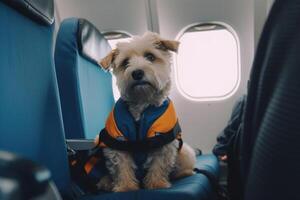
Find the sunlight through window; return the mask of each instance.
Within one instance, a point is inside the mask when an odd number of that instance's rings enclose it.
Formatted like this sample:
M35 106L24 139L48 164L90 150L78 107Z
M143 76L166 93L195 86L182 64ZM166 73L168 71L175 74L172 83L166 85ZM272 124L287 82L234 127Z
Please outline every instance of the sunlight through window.
M180 91L187 98L194 100L217 100L224 99L232 95L236 90L239 84L240 78L239 50L238 43L234 34L223 26L214 24L205 25L199 25L188 28L181 36L179 39L180 45L177 56L175 59L176 67L176 81Z

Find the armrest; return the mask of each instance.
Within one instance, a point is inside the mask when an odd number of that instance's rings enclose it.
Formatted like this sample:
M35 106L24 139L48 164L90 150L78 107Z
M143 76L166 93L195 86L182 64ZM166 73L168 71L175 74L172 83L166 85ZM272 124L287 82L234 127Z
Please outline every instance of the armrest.
M211 173L215 178L215 179L219 179L220 167L219 161L218 161L217 157L213 154L204 154L200 156L197 156L196 165L195 167L199 169L207 171Z
M17 183L21 196L25 199L29 199L40 195L45 193L48 187L51 177L50 171L45 168L46 167L41 166L30 160L25 159L8 152L0 151L0 176L2 180L9 179Z
M66 142L69 148L70 148L76 151L79 150L79 151L83 150L87 150L92 149L95 145L94 140L92 139L67 139Z

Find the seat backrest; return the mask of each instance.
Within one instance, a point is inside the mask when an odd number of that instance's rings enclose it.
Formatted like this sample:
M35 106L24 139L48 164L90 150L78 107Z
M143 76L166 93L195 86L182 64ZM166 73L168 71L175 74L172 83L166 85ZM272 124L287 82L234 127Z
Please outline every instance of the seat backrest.
M18 0L8 1L0 1L0 95L0 149L13 152L25 157L33 160L45 166L50 169L53 178L58 187L62 192L66 191L69 185L69 175L66 151L65 147L62 120L53 60L53 48L54 11L53 0L34 1Z
M55 52L55 62L59 87L66 138L70 139L81 138L86 138L90 139L96 136L104 126L105 120L112 108L114 103L112 88L112 81L111 74L103 70L98 64L101 58L107 55L111 49L108 43L101 33L91 23L84 19L69 18L63 21L60 26L57 37Z
M242 161L242 165L246 182L245 195L245 199L253 199L257 200L268 199L300 199L300 194L298 190L300 175L299 171L300 167L300 150L299 146L300 136L300 56L300 1L296 0L277 0L274 4L264 28L257 50L251 76L248 94L248 109L246 108L244 137L242 145L243 149Z

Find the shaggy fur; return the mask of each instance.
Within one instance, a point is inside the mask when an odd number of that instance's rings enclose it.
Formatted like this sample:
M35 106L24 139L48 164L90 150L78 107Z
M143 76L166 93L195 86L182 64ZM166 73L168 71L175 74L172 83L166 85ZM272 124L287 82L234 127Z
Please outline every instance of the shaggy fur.
M150 105L160 106L164 100L168 97L171 86L171 65L170 61L171 55L170 51L176 52L180 42L162 39L158 34L147 32L141 37L135 37L129 42L118 43L116 49L112 50L100 63L103 68L108 69L112 69L117 81L117 85L121 94L121 98L128 102L130 114L138 121L143 110ZM100 189L110 190L118 192L137 190L141 184L146 188L150 189L167 188L171 186L169 179L171 173L173 178L178 178L192 175L196 160L194 150L185 143L182 148L178 153L178 148L179 142L176 140L158 149L149 153L143 168L147 169L147 173L142 183L139 183L135 176L135 172L136 166L129 152L123 152L108 148L104 148L104 154L107 160L106 164L111 176L104 177L97 185ZM132 74L136 70L141 70L145 73L141 81L137 81L133 79Z

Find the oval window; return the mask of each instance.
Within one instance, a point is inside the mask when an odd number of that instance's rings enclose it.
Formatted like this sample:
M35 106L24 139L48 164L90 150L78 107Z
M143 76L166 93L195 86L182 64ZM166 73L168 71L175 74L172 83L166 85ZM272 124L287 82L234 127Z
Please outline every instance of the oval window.
M212 23L208 23L204 24L199 24L190 26L182 31L178 38L180 44L177 56L175 56L175 73L177 86L181 94L187 98L199 101L221 100L229 97L237 90L240 80L240 70L239 43L236 35L230 26Z

